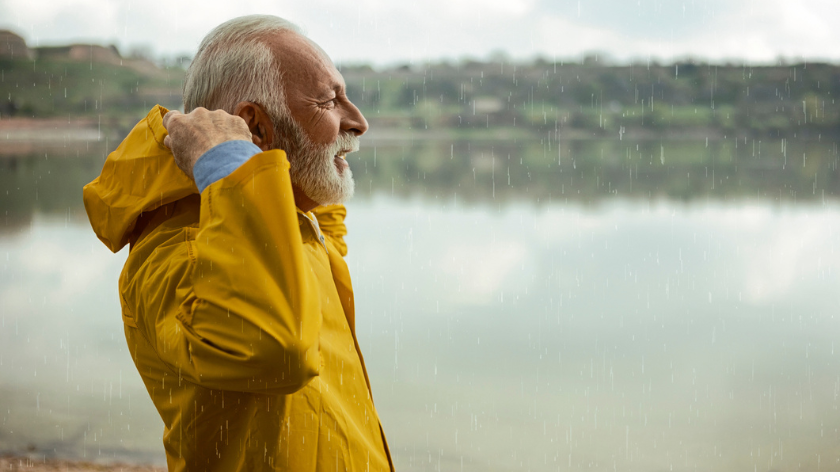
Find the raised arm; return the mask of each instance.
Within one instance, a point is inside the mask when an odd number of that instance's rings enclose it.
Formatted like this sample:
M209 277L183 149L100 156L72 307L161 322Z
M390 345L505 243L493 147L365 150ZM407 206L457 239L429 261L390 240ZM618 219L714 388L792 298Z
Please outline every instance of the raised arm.
M179 167L193 178L193 167L200 158L217 164L196 167L195 176L201 192L200 222L193 238L186 237L186 267L175 269L162 286L147 289L173 291L179 305L174 319L164 314L145 326L148 339L153 337L159 357L174 371L187 380L209 388L270 393L291 393L301 388L319 373L320 359L318 342L321 318L317 284L304 258L301 239L285 154L281 151L262 152L254 146L251 152L236 147L248 144L250 133L239 117L204 110L190 115L168 115L163 120L170 133L165 142L172 150ZM155 248L145 263L149 271L179 262L166 248ZM140 302L148 317L155 316L154 308Z

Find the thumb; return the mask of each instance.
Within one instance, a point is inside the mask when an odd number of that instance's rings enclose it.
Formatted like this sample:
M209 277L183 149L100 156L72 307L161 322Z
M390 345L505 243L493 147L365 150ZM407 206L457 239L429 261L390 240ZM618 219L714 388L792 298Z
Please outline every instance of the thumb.
M162 123L165 129L169 129L168 125L170 120L177 115L180 115L180 112L177 110L171 110L165 114L162 119Z

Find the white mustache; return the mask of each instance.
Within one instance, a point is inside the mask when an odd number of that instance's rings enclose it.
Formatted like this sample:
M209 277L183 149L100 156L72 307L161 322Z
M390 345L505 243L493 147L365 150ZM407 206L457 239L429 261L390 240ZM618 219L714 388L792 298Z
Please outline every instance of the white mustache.
M334 143L330 145L329 152L330 157L339 154L343 151L347 153L351 152L355 152L359 150L360 145L358 137L352 134L346 133L341 133L336 139Z

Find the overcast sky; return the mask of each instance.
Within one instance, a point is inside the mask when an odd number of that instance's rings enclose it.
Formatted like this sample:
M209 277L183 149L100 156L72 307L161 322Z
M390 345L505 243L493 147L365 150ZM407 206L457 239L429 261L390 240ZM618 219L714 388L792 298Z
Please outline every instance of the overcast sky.
M0 28L9 28L23 35L31 45L65 44L69 42L91 42L116 45L125 52L138 45L147 47L157 56L192 54L203 35L216 25L232 17L255 13L277 14L299 24L338 62L364 62L379 65L435 59L487 58L492 52L501 51L515 59L528 59L540 55L549 59L579 58L586 52L598 51L617 61L653 58L663 60L689 56L718 61L729 60L771 63L779 58L840 61L840 0L373 0L251 0L243 3L226 0L183 0L156 2L129 0L0 0Z

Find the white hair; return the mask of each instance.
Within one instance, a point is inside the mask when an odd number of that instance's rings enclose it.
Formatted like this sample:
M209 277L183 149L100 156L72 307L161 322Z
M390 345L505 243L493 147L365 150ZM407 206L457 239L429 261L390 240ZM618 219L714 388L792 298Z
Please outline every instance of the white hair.
M302 30L296 25L279 17L267 15L251 15L232 19L214 28L202 41L195 56L186 73L184 85L183 100L185 113L201 106L211 110L220 109L233 114L235 105L243 100L261 104L271 116L288 115L282 83L282 72L279 64L265 40L267 34L288 31L303 35Z

